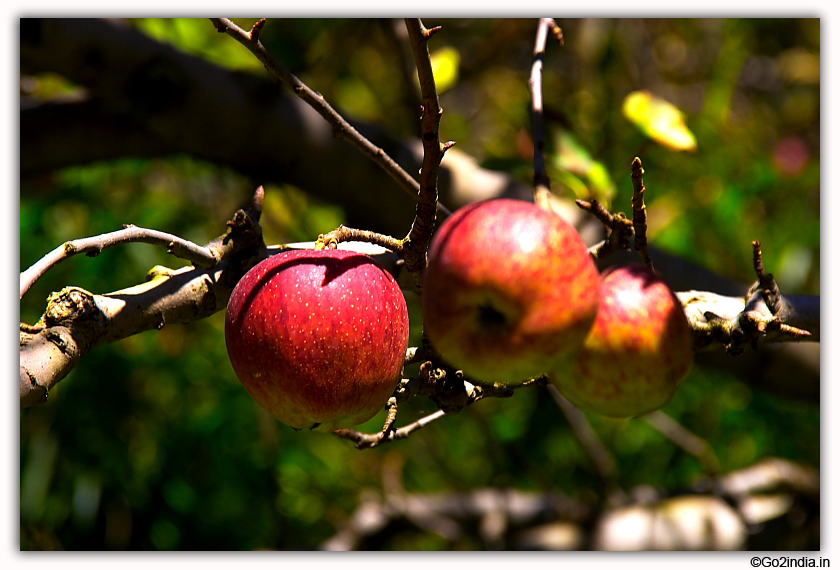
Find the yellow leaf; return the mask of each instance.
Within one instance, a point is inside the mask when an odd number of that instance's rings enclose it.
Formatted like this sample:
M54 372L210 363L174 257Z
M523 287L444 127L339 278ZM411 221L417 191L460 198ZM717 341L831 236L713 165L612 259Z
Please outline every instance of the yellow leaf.
M460 53L453 47L444 47L430 54L436 87L439 94L451 88L457 83L459 75Z
M622 110L626 118L636 125L643 133L658 142L674 150L693 151L698 147L694 134L689 130L684 121L684 115L677 107L665 100L655 96L646 91L636 91L627 95L624 101Z

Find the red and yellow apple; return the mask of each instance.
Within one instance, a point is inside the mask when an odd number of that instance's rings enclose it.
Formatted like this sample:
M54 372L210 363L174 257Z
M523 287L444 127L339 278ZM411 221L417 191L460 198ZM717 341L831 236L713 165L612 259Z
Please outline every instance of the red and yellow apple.
M469 205L458 210L441 225L432 242L422 289L424 326L431 343L450 364L461 369L472 381L482 384L498 383L514 385L549 371L562 357L579 350L595 319L599 300L599 273L576 229L554 213L528 202L506 199L495 199Z
M582 348L549 375L560 393L578 408L617 418L637 417L665 406L672 398L679 384L689 371L694 359L693 336L680 302L660 275L642 265L630 264L606 269L602 276L600 305L595 323Z
M401 291L392 276L366 255L342 250L295 250L274 255L253 267L237 284L229 301L225 324L226 345L235 373L245 388L261 406L280 421L297 429L315 429L326 431L353 426L371 419L384 406L399 382L408 343L409 325L407 308Z

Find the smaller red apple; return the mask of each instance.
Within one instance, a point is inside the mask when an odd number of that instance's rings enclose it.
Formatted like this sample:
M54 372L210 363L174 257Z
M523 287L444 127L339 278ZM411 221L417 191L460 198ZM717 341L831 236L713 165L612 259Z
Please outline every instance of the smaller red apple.
M235 372L242 384L262 407L282 422L295 428L328 431L352 426L367 421L383 408L399 382L408 344L409 322L405 299L393 277L368 256L344 250L297 250L274 255L256 265L239 282L232 293L226 314L225 333L228 353Z
M665 406L672 398L680 381L688 374L694 359L693 336L680 302L659 274L641 265L632 264L609 268L602 274L601 299L595 323L581 350L549 375L560 393L578 408L617 418L637 417Z

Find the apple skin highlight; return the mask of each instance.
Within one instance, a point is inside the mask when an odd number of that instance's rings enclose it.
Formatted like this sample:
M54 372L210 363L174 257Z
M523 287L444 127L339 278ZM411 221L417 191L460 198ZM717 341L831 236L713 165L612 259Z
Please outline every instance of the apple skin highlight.
M369 257L354 252L334 250L299 250L280 253L260 262L241 279L231 295L225 321L226 344L233 368L244 387L265 410L282 422L295 428L327 431L354 426L370 419L384 406L399 382L408 344L409 320L404 297L393 277Z

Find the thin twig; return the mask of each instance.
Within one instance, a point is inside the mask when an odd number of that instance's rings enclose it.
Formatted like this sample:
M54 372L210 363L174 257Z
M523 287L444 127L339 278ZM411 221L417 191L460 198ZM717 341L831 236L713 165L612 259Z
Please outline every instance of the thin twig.
M762 256L761 243L757 240L752 242L753 250L753 262L755 271L758 278L758 286L761 290L761 293L768 308L774 315L778 313L782 307L781 294L774 278L773 274L766 272L763 262Z
M386 405L387 418L383 428L379 433L367 434L349 429L337 430L333 432L340 437L356 442L358 449L366 449L396 440L407 438L413 431L446 414L453 415L458 413L464 408L486 398L507 398L513 396L515 391L520 388L544 387L549 383L546 376L537 377L515 386L502 385L484 386L473 385L460 372L447 367L437 367L432 360L421 361L424 357L440 358L436 354L430 355L431 349L411 347L406 353L406 364L422 361L417 377L403 378ZM396 419L398 404L420 395L428 397L440 408L435 414L397 430L392 429Z
M618 485L617 471L614 460L609 452L600 441L584 413L569 402L553 385L549 384L548 389L550 394L569 422L574 432L592 460L611 497L618 501L623 495Z
M378 165L415 199L419 201L420 184L379 147L375 145L362 135L333 108L322 95L313 91L279 62L261 43L258 36L264 25L264 19L260 20L254 27L251 32L247 32L227 18L210 18L217 30L232 37L252 52L264 65L268 72L292 88L293 92L320 114L331 126L335 137L350 142ZM450 212L438 203L438 210L445 215Z
M642 416L646 422L685 451L697 458L705 472L710 475L717 475L720 471L720 464L712 447L707 441L691 432L675 420L660 410Z
M543 62L545 51L546 41L553 19L549 18L541 18L538 25L533 54L533 60L529 82L531 92L534 136L534 178L535 200L538 204L545 205L550 191L550 179L547 175L544 154L545 144L543 122L544 115L542 85Z
M612 215L596 198L589 201L575 199L576 205L594 216L604 225L607 236L605 240L589 248L589 252L595 260L600 260L618 251L628 250L630 246L630 239L634 234L633 223L621 212Z
M401 240L398 240L390 236L366 230L362 230L351 228L341 225L333 231L319 235L318 239L315 244L314 249L318 250L327 249L335 249L339 243L351 241L370 243L378 245L395 253L401 257L403 254L403 244Z
M371 434L367 434L350 429L335 430L333 433L341 438L350 440L356 443L357 449L363 449L384 444L393 441L406 438L411 434L445 415L444 410L439 410L435 412L401 428L389 432L383 437L382 433Z
M384 19L380 21L392 57L397 61L402 81L402 103L400 111L409 112L412 124L412 134L418 137L422 134L419 123L415 123L417 110L421 108L422 104L419 88L416 79L416 69L404 19Z
M428 41L441 27L426 29L420 19L406 19L405 24L408 32L418 74L423 105L421 119L421 136L424 152L421 174L419 196L415 217L410 230L403 242L406 269L414 276L419 288L422 281L422 275L426 266L426 254L436 221L436 205L438 201L438 170L446 149L440 144L440 117L443 111L440 107L428 46Z
M51 268L75 255L83 253L90 257L96 257L105 249L119 245L137 242L167 247L167 252L191 262L198 268L211 268L217 265L220 260L215 252L174 235L159 231L128 225L122 229L102 235L78 239L66 242L43 257L20 275L20 298Z
M653 263L648 250L646 231L647 231L647 224L646 207L644 203L644 197L645 187L643 181L644 170L640 159L637 156L633 161L631 166L634 191L632 200L633 214L633 224L635 235L635 245L646 267L653 269Z
M370 444L370 447L375 447L382 443L388 436L389 434L393 432L398 412L398 403L396 397L392 396L386 403L386 419L384 423L383 428L379 435L378 439Z

